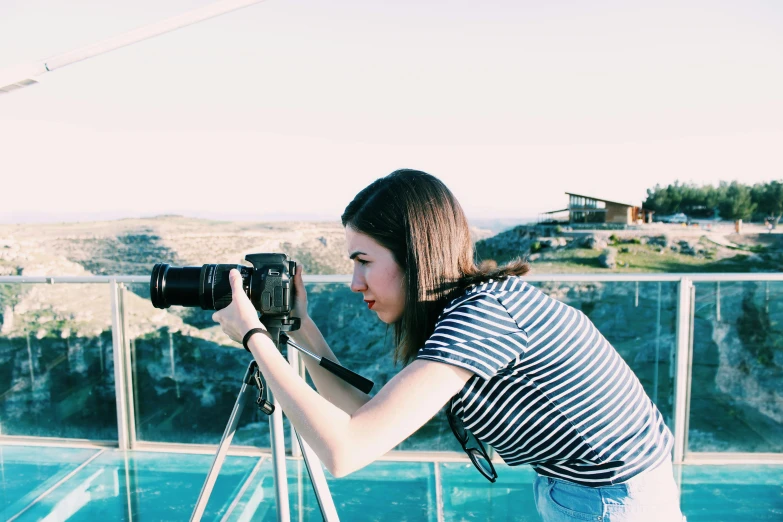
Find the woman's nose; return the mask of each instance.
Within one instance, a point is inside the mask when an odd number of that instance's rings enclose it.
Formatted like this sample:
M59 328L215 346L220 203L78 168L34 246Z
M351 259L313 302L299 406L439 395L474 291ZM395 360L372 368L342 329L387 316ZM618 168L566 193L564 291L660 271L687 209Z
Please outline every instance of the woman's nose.
M367 288L366 283L362 275L358 273L358 270L354 270L353 276L352 278L350 287L352 291L357 292L364 292Z

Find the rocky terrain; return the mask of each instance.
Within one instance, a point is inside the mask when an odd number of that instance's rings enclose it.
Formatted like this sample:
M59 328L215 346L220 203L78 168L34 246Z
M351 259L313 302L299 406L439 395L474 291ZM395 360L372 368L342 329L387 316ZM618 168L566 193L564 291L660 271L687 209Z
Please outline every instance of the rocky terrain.
M309 273L346 273L351 267L344 251L344 231L339 223L321 222L269 223L211 221L173 216L135 219L90 223L0 225L0 275L80 275L89 273L95 275L148 274L156 261L180 265L200 265L206 263L240 263L248 252L284 252L306 265Z
M155 262L165 262L180 266L199 265L206 263L241 263L248 252L285 252L305 265L309 273L347 273L351 267L345 252L344 232L339 223L229 223L168 216L158 218L86 223L13 225L0 225L0 275L43 276L149 275ZM92 336L111 327L107 285L81 285L15 285L11 288L0 286L0 334L12 336L32 331L38 339L65 324L59 335L79 337ZM130 333L134 337L165 327L209 341L223 341L224 337L218 328L198 328L186 323L205 315L193 309L157 310L149 306L146 285L132 285L124 298Z
M752 233L738 234L725 230L719 232L675 226L658 225L630 230L572 230L566 227L536 226L519 226L476 243L477 257L482 260L492 260L500 264L519 256L526 256L538 273L596 272L759 272L780 271L783 267L783 234Z

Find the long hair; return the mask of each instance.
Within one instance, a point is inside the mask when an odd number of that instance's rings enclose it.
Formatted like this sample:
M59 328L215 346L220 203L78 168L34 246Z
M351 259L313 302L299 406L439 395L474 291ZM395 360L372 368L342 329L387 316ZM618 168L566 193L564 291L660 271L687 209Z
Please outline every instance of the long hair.
M511 275L523 275L529 271L529 265L520 258L504 266L476 265L469 227L461 206L447 187L435 177L417 170L401 169L375 181L356 195L346 208L341 218L342 224L370 237L390 251L404 274L405 306L401 317L394 325L396 349L393 358L406 364L412 360L434 330L436 321L448 302L463 292L468 286L492 279L503 279Z

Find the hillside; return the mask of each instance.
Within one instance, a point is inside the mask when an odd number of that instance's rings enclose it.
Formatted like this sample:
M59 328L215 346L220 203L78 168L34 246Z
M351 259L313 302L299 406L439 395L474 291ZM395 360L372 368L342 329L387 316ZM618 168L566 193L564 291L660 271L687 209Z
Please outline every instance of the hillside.
M344 252L344 233L339 223L323 222L269 223L212 221L174 216L82 223L0 225L0 275L81 275L88 273L97 275L148 274L155 262L167 262L179 265L198 265L206 263L240 263L247 252L285 252L308 267L308 273L346 273L350 267Z
M212 221L172 216L88 223L0 225L0 275L51 276L120 275L148 275L155 262L166 262L178 265L199 265L205 263L240 263L247 252L285 252L304 265L308 274L348 274L352 268L345 251L344 233L340 223L320 222L264 223ZM783 265L783 234L733 235L676 227L618 231L576 231L526 226L518 226L490 237L487 229L473 229L478 259L502 263L519 256L528 257L535 273L730 272L780 270ZM30 332L41 338L52 331L86 337L105 330L110 326L108 294L104 285L0 285L0 333L12 336ZM199 309L175 307L162 312L149 306L147 285L135 284L125 298L133 337L165 327L210 341L223 340L209 313Z
M572 231L549 227L520 226L476 243L477 257L483 261L491 260L501 265L514 257L527 255L534 271L539 274L552 273L614 273L659 272L677 273L688 272L765 272L783 270L783 235L754 232L739 234L726 230L717 232L676 226L656 225L636 230L598 231Z

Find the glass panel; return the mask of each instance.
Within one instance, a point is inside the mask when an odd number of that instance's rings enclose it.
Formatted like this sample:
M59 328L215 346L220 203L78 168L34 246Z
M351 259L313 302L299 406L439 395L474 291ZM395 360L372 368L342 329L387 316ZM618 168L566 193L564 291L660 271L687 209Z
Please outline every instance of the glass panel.
M515 522L539 522L541 519L536 510L533 485L536 474L530 466L520 466L510 467L503 464L495 464L499 478L497 483L492 484L485 478L469 463L454 463L439 463L443 495L443 512L445 522L481 521L496 522L513 520Z
M691 394L688 445L689 451L783 452L783 282L760 282L745 282L696 283L696 293Z
M687 465L681 467L681 509L688 522L780 521L782 508L781 491L783 487L783 467L779 465Z
M668 425L672 428L673 404L673 386L672 363L675 345L677 293L677 283L640 282L622 283L569 283L535 283L549 294L586 313L629 365L642 383L647 393L660 409ZM315 284L308 286L310 313L343 365L375 382L374 394L401 368L392 363L393 341L393 330L382 323L346 285ZM401 450L446 451L463 452L448 426L445 414L441 412L395 449Z
M70 522L117 521L183 521L189 519L196 504L203 482L214 459L213 455L199 455L132 452L109 450L103 452L57 487L33 504L16 519L20 522L36 522L46 520L66 520ZM243 484L249 477L258 459L245 457L227 456L217 477L202 519L213 521L222 519ZM274 505L274 494L264 500ZM71 453L73 449L65 449L63 453ZM48 461L41 459L45 466Z
M344 477L335 479L326 471L326 481L339 518L342 522L358 522L398 520L412 522L436 522L438 518L433 464L428 462L389 462L377 461ZM251 520L261 522L274 522L278 521L271 459L265 459L258 472L250 482L225 520L231 522ZM287 459L286 464L289 498L290 519L301 522L319 522L323 520L307 469L303 461Z
M61 481L70 473L98 452L94 449L67 449L50 447L0 446L0 467L3 471L0 475L0 520L7 520L19 513Z
M239 391L249 357L239 346L228 340L211 318L213 312L194 308L172 307L162 311L151 307L148 284L132 284L126 294L127 329L134 373L137 434L138 440L186 443L218 443ZM374 381L373 394L382 388L402 367L393 363L393 329L387 327L345 283L329 284L308 284L308 302L311 315L342 365ZM443 411L396 449L436 451L463 451L452 435ZM268 418L252 407L242 415L233 444L269 447ZM290 448L290 432L286 421L285 437Z
M598 329L620 354L641 382L646 392L661 412L667 425L673 432L673 363L676 345L677 282L545 282L533 284L550 296L580 310L588 316Z
M7 435L117 440L117 424L110 311L110 289L108 284L0 284L0 433Z
M212 318L213 311L177 306L163 310L154 308L149 299L149 284L127 284L128 290L124 294L124 305L126 313L126 334L129 345L134 386L136 433L137 439L143 441L208 444L219 443L242 385L242 380L252 357L239 345L229 340ZM250 402L242 415L232 445L269 446L268 418Z

